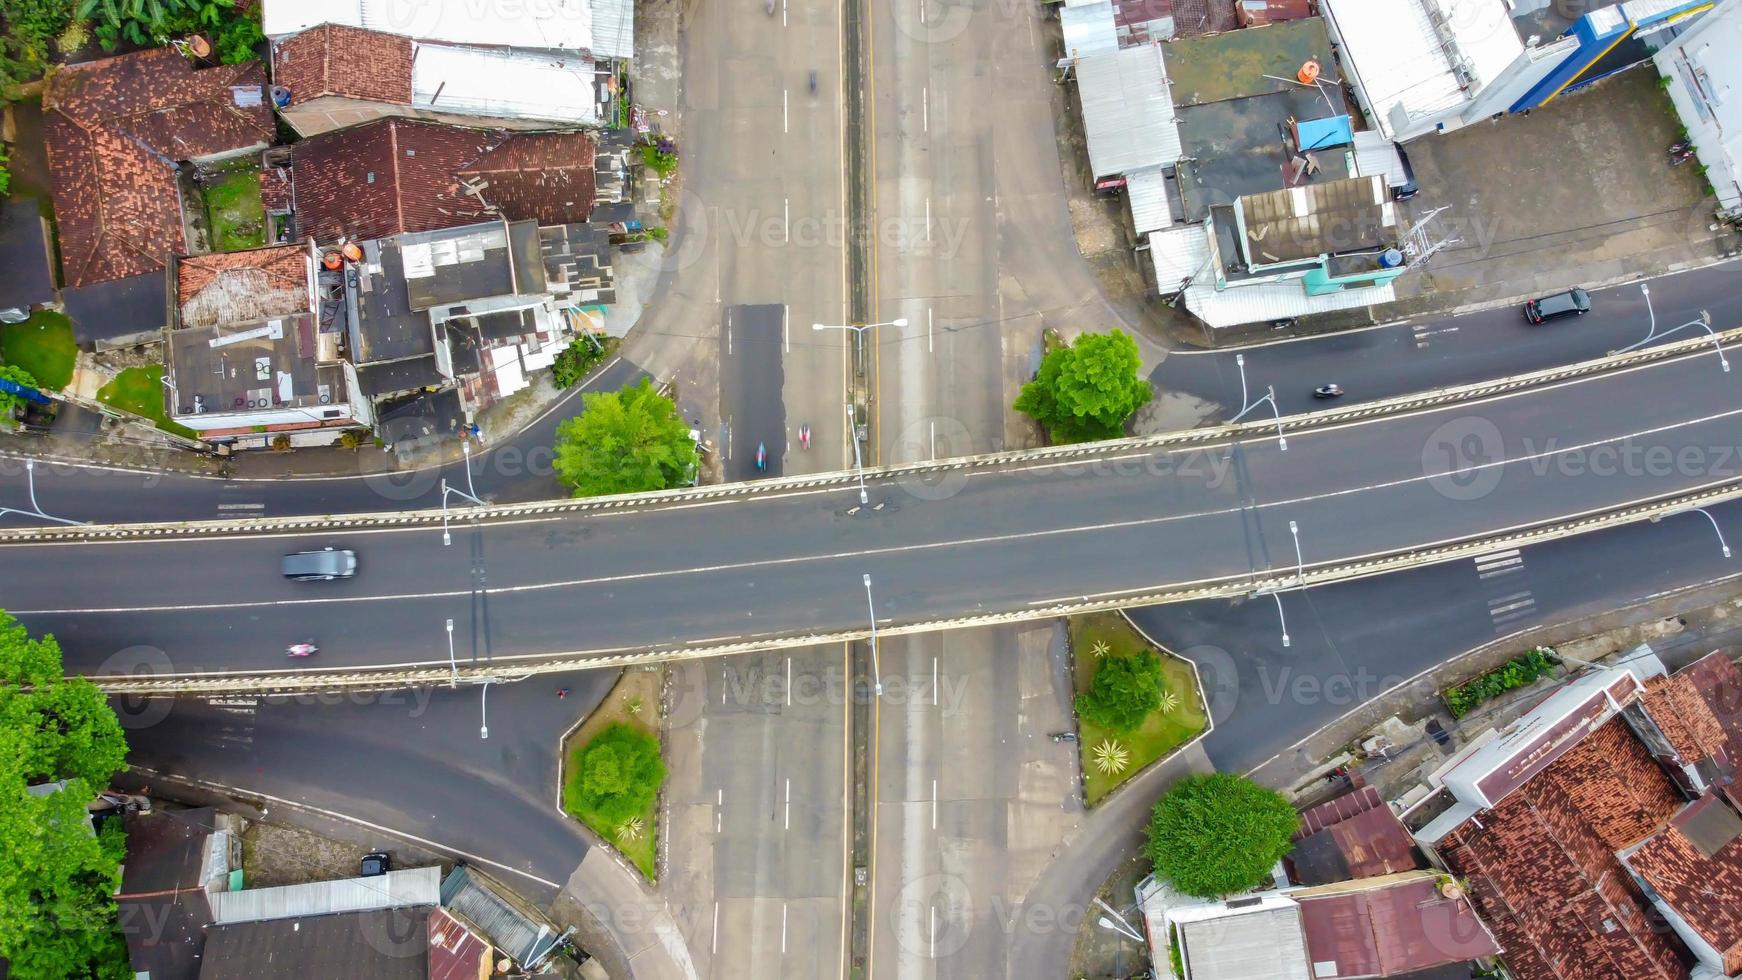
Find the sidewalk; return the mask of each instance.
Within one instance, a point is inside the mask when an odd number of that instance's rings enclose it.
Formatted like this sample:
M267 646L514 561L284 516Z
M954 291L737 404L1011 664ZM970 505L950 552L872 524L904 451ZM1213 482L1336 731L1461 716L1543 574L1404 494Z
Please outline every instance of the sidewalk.
M594 955L611 977L620 980L697 980L698 976L685 941L667 903L610 854L607 847L591 847L550 908L552 916L562 925L575 927L579 945Z

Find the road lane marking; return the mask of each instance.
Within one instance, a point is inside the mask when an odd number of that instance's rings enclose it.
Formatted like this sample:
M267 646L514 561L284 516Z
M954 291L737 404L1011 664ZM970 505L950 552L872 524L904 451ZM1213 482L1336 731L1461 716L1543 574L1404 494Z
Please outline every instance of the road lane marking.
M929 86L922 87L922 126L924 131L929 132Z
M718 926L719 914L719 902L715 901L713 914L712 941L711 954L717 954L717 949L719 930Z
M303 810L336 820L352 824L422 845L430 849L451 854L505 871L560 891L563 885L509 865L426 838L332 810L220 782L162 772L147 767L132 765L129 769L149 774L155 779L186 783L231 795L239 794L246 797L267 801L274 805Z
M788 914L788 904L783 901L782 914L781 937L781 951L783 955L787 952Z
M934 832L937 828L938 800L938 781L934 778L931 782L932 793L931 806L931 828Z
M790 198L783 198L783 236L785 243L790 244Z
M790 353L790 342L789 319L790 309L788 304L782 304L782 322L783 344L783 352Z
M790 806L791 796L790 777L785 779L785 790L783 824L783 830L790 830Z
M788 90L783 89L783 133L789 132L789 123Z
M933 312L932 308L928 307L927 312L927 331L928 353L933 352L934 348L933 343L934 339L933 326Z

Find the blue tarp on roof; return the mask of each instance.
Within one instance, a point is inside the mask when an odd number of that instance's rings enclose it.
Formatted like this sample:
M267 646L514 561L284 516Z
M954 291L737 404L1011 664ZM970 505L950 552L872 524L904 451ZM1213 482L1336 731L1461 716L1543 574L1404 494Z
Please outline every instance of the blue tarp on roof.
M1300 151L1310 151L1352 143L1353 136L1350 117L1346 114L1319 119L1298 121L1296 125Z

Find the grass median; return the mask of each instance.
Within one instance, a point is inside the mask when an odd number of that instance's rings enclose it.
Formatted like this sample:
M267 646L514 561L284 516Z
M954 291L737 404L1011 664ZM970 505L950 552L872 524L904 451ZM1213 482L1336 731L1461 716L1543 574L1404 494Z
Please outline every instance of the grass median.
M1114 658L1140 656L1156 657L1160 662L1160 688L1157 708L1145 714L1135 727L1121 731L1080 716L1078 732L1086 805L1094 806L1125 781L1199 735L1206 727L1206 717L1194 669L1189 662L1154 648L1123 617L1113 612L1076 617L1070 620L1074 692L1080 696L1089 692L1102 665Z

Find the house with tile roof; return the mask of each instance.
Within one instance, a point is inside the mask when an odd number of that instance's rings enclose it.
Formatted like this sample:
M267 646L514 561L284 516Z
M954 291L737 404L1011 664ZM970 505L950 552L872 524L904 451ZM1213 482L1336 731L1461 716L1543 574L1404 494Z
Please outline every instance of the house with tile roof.
M284 120L305 137L392 116L511 129L600 126L610 115L618 89L610 64L597 65L589 54L578 51L540 51L425 40L339 23L325 23L274 41L270 50L275 104Z
M1742 916L1732 910L1742 896L1742 829L1733 782L1742 724L1742 673L1721 654L1713 654L1671 676L1650 653L1632 655L1620 666L1589 671L1560 688L1503 730L1484 733L1451 757L1431 778L1445 809L1414 833L1418 843L1466 881L1480 912L1499 938L1509 970L1519 980L1682 980L1692 975L1736 975L1742 968Z
M555 225L586 222L595 208L597 183L594 139L581 132L504 132L390 117L348 129L324 133L292 145L289 162L290 198L297 234L325 244L439 230L495 219Z
M181 258L175 264L175 318L164 334L166 415L209 440L262 447L281 434L305 443L329 444L341 430L372 424L370 402L361 396L355 367L344 357L344 321L337 316L337 304L323 302L312 242Z
M267 102L265 68L256 62L232 66L199 67L174 49L154 49L64 67L48 76L42 93L47 151L65 286L75 289L112 281L164 274L174 256L192 251L183 222L182 164L208 164L259 150L272 142L276 128Z

